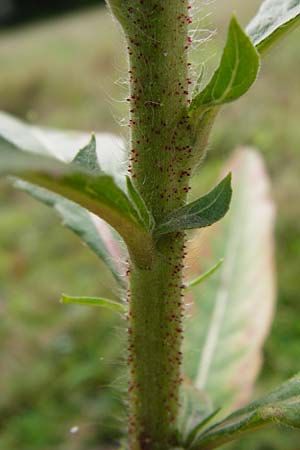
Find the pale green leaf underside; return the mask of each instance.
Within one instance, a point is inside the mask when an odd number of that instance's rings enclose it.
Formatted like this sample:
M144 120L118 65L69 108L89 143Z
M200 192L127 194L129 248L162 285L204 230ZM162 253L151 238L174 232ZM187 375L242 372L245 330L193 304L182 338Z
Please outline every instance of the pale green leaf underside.
M117 185L113 177L102 172L98 174L83 167L83 162L79 165L78 161L69 164L54 158L50 151L33 136L31 128L20 122L9 117L4 114L0 114L0 175L12 175L39 186L62 196L76 203L105 220L117 230L132 249L138 245L138 240L145 235L144 225L138 215L135 208L124 192ZM24 148L22 137L24 135L24 142L32 147Z
M78 149L83 149L90 138L90 133L75 131L54 129L29 125L6 113L0 111L0 135L7 141L12 143L18 148L36 153L50 156L53 158L69 163L79 154ZM120 138L109 133L97 133L95 136L97 143L97 159L102 170L109 175L113 176L118 185L125 188L125 171L126 167L124 143Z
M258 427L272 423L300 429L300 375L297 375L279 387L270 394L233 413L224 420L212 426L196 439L191 450L208 450L220 447L224 444L240 437L240 435Z
M218 411L211 409L211 403L208 397L202 392L197 389L186 379L184 379L181 389L180 396L180 412L178 420L179 448L188 449L191 443L199 432L201 432L206 429Z
M270 185L261 159L258 154L250 150L244 150L237 153L224 170L232 170L233 178L233 197L230 211L222 221L212 227L193 234L187 248L188 255L186 263L189 268L189 277L210 268L214 261L224 257L223 265L214 276L209 278L199 286L195 286L190 292L193 302L191 315L186 324L185 355L185 371L200 390L206 392L212 400L214 407L220 406L231 411L233 407L239 407L248 399L261 364L261 349L270 326L275 299L273 253L273 238L274 208L270 195ZM238 376L242 371L243 377Z
M96 174L100 174L101 173L101 169L98 161L96 147L96 139L94 134L93 133L90 142L78 152L73 160L73 163L77 164L78 166L88 170Z
M230 174L225 178L209 193L197 200L171 213L155 230L156 235L160 235L173 232L189 229L208 227L219 220L225 215L229 208L232 194L231 183L231 174Z
M53 208L61 218L64 226L70 229L80 237L82 241L86 243L91 250L105 263L120 286L125 285L115 261L113 259L114 256L109 249L113 246L118 247L119 244L114 236L110 232L110 236L105 239L101 237L100 233L92 216L86 209L71 201L59 195L37 186L22 180L16 180L14 184L15 187L31 195L38 200ZM103 226L107 226L103 221Z
M201 107L212 107L224 104L233 101L237 99L247 92L256 79L260 63L258 54L256 49L249 38L242 29L238 23L235 17L233 17L230 24L227 40L221 60L220 64L209 83L192 101L190 108L191 113L195 110Z
M257 48L260 53L264 53L266 51L282 37L286 35L291 29L300 24L300 0L265 0L262 4L257 14L247 27L246 31L250 37L253 43Z
M128 310L127 309L126 306L120 303L113 301L109 299L96 297L78 297L70 296L63 294L61 298L61 303L66 304L74 304L86 306L94 306L109 309L117 312L124 313Z
M128 231L136 226L141 228L136 212L123 191L117 187L113 179L109 175L103 174L96 176L89 172L83 171L75 164L66 164L46 156L38 155L20 150L4 140L0 138L0 175L14 175L39 186L45 188L70 200L82 206L105 220L117 229L121 235Z

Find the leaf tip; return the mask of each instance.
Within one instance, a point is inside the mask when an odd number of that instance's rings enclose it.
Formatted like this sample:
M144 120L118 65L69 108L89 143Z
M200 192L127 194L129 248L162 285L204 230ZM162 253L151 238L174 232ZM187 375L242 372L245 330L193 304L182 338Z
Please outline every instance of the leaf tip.
M248 35L242 26L241 26L237 16L236 12L234 11L231 17L230 23L229 26L229 32L232 31L237 31L237 32L242 34L250 40L249 36ZM255 48L254 45L253 47Z
M232 188L232 172L229 172L226 177L225 177L221 183L227 189L230 194L230 198L231 197L233 189Z
M240 28L240 27L237 17L236 11L235 10L232 14L230 22L230 26L236 26Z
M59 302L60 304L64 304L68 303L68 298L64 293L62 294L61 295Z
M132 182L130 177L128 176L130 175L127 175L125 176L127 189L128 189L132 186Z
M91 134L90 143L94 145L96 148L96 137L95 132L92 132Z

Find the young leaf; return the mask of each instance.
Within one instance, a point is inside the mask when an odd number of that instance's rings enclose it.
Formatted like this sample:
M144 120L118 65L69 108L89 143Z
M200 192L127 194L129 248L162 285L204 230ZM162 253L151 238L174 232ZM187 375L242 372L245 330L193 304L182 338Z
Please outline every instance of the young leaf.
M228 174L212 191L199 199L173 212L165 218L165 220L156 228L155 232L157 236L182 230L207 227L218 221L225 215L229 208L232 194L231 183L231 174Z
M235 17L233 17L230 24L226 45L219 66L208 85L193 99L190 108L190 113L201 107L209 108L218 106L230 102L234 101L246 93L255 81L258 73L260 63L258 54L256 49L249 38L242 29L238 23Z
M197 95L200 91L201 85L204 77L205 69L205 65L203 62L200 67L198 77L195 84L193 91L193 97Z
M184 379L180 394L180 412L177 425L178 435L177 442L184 448L189 448L189 444L195 439L193 437L196 429L203 430L214 412L212 409L211 401L205 393L198 390L190 381L191 380Z
M200 431L207 427L207 426L217 415L220 411L220 407L211 413L206 416L203 420L192 429L185 442L186 448L190 448Z
M127 309L126 306L120 303L110 300L110 299L94 297L74 297L63 294L61 298L61 303L66 304L76 304L86 306L93 306L100 307L113 310L114 311L122 313L126 313Z
M22 180L16 180L14 184L15 187L31 195L38 200L53 208L63 220L63 225L70 229L79 236L100 259L105 263L120 286L124 287L124 283L118 266L117 265L118 261L114 260L115 254L112 254L111 247L114 246L120 247L116 237L111 234L107 238L102 236L96 226L95 220L93 220L93 216L84 208L75 203L70 201L59 195ZM108 227L103 221L101 227Z
M96 147L96 139L94 134L93 133L90 142L83 148L78 152L73 160L74 163L79 165L81 167L90 171L91 172L98 174L101 172L97 156Z
M136 189L132 182L130 177L127 176L126 179L127 187L127 191L130 198L135 206L138 213L141 219L145 225L148 230L151 230L153 226L154 221L143 200L139 193Z
M261 349L271 324L275 298L274 280L273 243L274 208L270 193L270 184L261 157L253 150L239 150L225 170L233 170L233 198L230 211L224 220L212 227L194 235L187 249L188 255L186 263L190 273L194 275L203 270L203 259L208 267L217 259L224 257L224 262L220 270L203 284L195 287L189 294L193 300L191 315L186 324L186 351L185 368L187 373L199 389L204 391L211 397L214 407L222 406L230 410L234 407L239 407L247 401L261 365Z
M26 125L27 133L30 132L46 147L53 157L70 163L76 156L78 149L86 147L86 143L90 138L90 134L86 132L52 129ZM125 147L121 138L115 135L108 133L96 133L95 138L97 145L96 151L98 164L104 172L112 176L117 184L123 189L125 188L126 158ZM0 113L0 124L3 119L3 113ZM12 120L6 113L5 116ZM14 129L16 119L14 119Z
M222 257L216 264L204 273L200 275L200 276L189 282L188 283L185 288L186 292L194 287L198 286L203 282L213 275L221 266L223 264L224 260Z
M295 428L300 428L300 375L297 375L282 385L269 395L252 403L244 408L233 413L224 420L213 425L197 438L191 448L193 450L208 450L217 448L240 437L244 433L259 427L273 423Z
M19 122L1 114L0 119L0 175L14 175L62 196L76 203L105 220L118 231L137 258L143 253L139 250L141 242L147 238L145 228L134 207L126 195L116 184L113 177L104 173L96 174L74 163L68 164L53 158L49 150L41 144L39 148L35 145L33 150L20 145L24 134L24 140L29 146L32 130ZM18 136L17 141L14 134Z
M265 53L275 43L281 38L283 37L296 26L300 24L300 0L265 0L262 4L257 14L247 27L246 31L250 37L253 43L261 54Z
M28 125L8 114L0 111L0 135L7 141L24 150L29 150L35 153L48 155L55 159L68 163L72 162L78 153L78 149L86 147L86 143L90 138L90 134L86 132L53 129L44 127L39 127ZM123 189L125 188L125 170L126 166L124 144L120 137L107 133L97 133L95 137L97 144L97 159L102 170L113 177L116 183Z

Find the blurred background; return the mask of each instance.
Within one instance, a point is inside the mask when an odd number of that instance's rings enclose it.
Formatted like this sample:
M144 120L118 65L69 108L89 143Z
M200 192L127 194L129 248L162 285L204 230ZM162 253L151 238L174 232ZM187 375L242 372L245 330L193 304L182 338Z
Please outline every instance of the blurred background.
M0 448L4 450L108 450L114 448L121 430L125 427L122 391L125 373L122 361L123 322L106 311L96 312L87 308L60 305L58 301L61 293L116 296L118 292L113 280L95 256L61 225L53 212L22 194L11 189L8 182L0 183L0 350L1 393L0 398ZM126 114L124 81L126 77L126 56L119 30L100 1L74 1L0 0L0 108L30 122L53 127L114 132L125 135L122 120ZM299 125L300 107L299 79L300 67L300 29L299 28L265 59L259 80L249 94L235 104L227 107L220 116L213 134L207 163L200 178L204 190L212 185L223 163L235 147L241 144L258 147L264 156L273 184L273 192L277 207L276 229L278 280L278 308L272 331L264 350L264 367L257 386L257 392L264 392L300 370L300 272L299 268L300 254L300 129ZM234 9L243 25L256 11L259 1L217 0L210 2L198 0L212 29L218 31L209 43L195 48L192 56L197 63L204 61L208 72L215 65L223 45L230 14ZM237 450L300 450L300 432L271 428L230 447Z
M58 15L65 11L88 7L94 4L99 4L102 0L44 0L42 3L37 0L1 0L0 9L0 22L2 26L9 26L23 23L27 21L31 21L52 15Z

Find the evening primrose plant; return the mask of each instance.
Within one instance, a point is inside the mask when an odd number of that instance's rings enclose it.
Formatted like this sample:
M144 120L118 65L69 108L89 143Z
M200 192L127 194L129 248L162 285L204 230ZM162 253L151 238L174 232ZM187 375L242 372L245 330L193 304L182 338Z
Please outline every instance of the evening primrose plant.
M67 227L73 230L107 265L119 286L120 302L104 298L62 295L62 302L109 308L126 317L127 324L128 404L128 435L124 447L133 450L161 450L174 449L207 450L217 448L258 427L274 422L292 427L300 427L300 376L296 376L267 396L239 409L247 397L236 399L233 378L252 379L259 365L253 357L248 364L232 364L232 360L243 360L245 345L249 356L258 353L264 337L262 332L257 345L256 330L245 334L243 346L230 337L219 350L216 344L228 331L230 320L234 335L244 324L250 309L241 312L241 292L252 302L250 291L255 289L256 305L251 315L261 317L265 300L271 296L270 292L247 283L241 286L250 256L253 265L261 263L257 256L264 247L267 235L260 233L272 220L272 211L258 214L255 225L251 222L256 205L255 190L259 184L254 168L260 169L259 157L248 150L238 157L234 165L240 190L230 209L229 238L225 247L205 273L198 273L192 280L183 281L183 270L191 248L186 239L187 230L206 229L224 217L230 208L232 193L231 172L227 171L219 183L208 193L190 202L191 181L205 157L210 133L219 112L225 105L238 99L249 90L257 78L262 58L274 44L300 22L300 0L266 0L245 30L240 26L236 17L232 17L224 50L218 67L205 87L200 89L202 78L193 80L189 52L191 43L192 3L188 0L108 0L108 6L123 30L127 45L129 70L128 82L129 136L125 146L120 139L94 134L88 143L79 150L75 143L83 136L28 126L4 113L0 114L0 175L9 175L15 186L55 209ZM216 304L199 295L199 284L214 279L216 273L220 274L220 292L211 294ZM185 320L192 291L196 290L194 309L191 325ZM211 235L212 249L218 242L218 236ZM120 257L126 261L127 267L125 276ZM217 283L213 280L210 285L213 292ZM255 231L249 236L250 224ZM187 350L187 343L191 343L192 351ZM237 264L236 255L243 255Z

